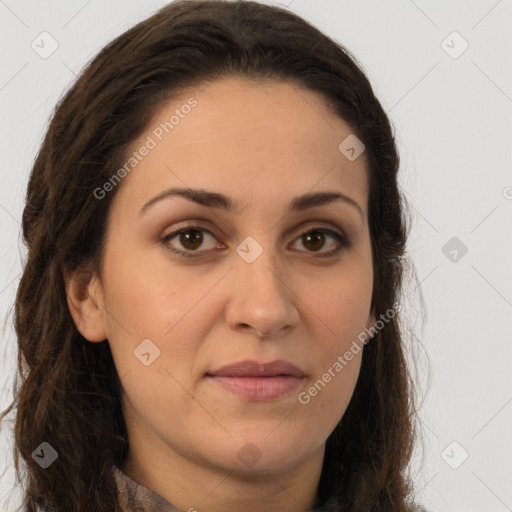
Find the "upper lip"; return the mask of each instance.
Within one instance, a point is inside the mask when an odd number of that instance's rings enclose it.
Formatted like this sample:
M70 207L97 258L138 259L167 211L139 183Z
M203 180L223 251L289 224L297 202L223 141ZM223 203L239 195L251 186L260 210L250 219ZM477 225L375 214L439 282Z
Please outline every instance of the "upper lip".
M226 365L207 373L209 375L216 376L239 377L266 377L282 375L300 377L304 377L304 373L298 368L290 362L281 359L266 363L251 360L245 360Z

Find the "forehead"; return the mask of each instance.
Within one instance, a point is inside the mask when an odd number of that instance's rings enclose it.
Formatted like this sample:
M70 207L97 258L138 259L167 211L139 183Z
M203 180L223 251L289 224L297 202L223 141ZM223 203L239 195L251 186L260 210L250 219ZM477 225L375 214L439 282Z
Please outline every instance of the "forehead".
M239 200L242 207L253 196L268 204L287 202L289 197L332 187L353 197L366 212L367 192L367 168L365 152L352 162L340 150L340 145L354 130L328 107L328 100L322 94L301 88L295 83L273 80L255 81L237 77L226 77L204 85L191 88L161 106L149 123L144 133L133 143L127 157L144 146L151 147L124 180L122 197L134 204L173 186L201 188L220 191Z

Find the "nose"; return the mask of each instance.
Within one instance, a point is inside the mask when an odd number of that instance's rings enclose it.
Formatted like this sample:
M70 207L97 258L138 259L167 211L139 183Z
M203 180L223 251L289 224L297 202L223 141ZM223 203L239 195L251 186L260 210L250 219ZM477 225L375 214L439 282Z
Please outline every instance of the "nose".
M235 267L231 273L232 285L232 292L226 312L226 321L231 329L241 332L253 332L259 337L268 337L279 336L282 331L290 331L298 325L300 316L296 306L298 299L293 290L292 284L285 275L279 263L270 250L264 249L258 258L250 264L241 258L236 262Z

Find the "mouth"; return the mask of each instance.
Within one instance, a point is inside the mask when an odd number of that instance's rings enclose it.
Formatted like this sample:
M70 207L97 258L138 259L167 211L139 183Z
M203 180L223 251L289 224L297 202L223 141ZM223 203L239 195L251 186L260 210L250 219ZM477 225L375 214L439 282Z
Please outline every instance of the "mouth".
M289 394L301 384L306 375L299 368L287 361L279 360L268 363L247 360L224 366L205 375L224 389L247 400L260 401L272 401Z

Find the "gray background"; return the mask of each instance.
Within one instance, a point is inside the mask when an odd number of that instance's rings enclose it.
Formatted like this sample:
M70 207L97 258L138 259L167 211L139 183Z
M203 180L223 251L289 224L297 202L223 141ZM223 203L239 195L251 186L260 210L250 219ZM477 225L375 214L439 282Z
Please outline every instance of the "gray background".
M512 4L510 0L461 1L295 0L270 4L285 5L346 46L362 64L396 130L401 156L401 183L412 206L413 221L409 252L416 266L419 286L412 280L408 286L410 323L415 327L420 363L416 379L424 397L421 415L425 441L423 454L419 445L412 468L420 501L432 511L512 511L512 410L511 333L509 325L512 311L512 142ZM87 61L110 40L166 3L154 0L120 1L0 0L0 43L3 51L0 78L1 131L0 226L2 235L0 281L2 408L10 398L16 347L12 326L12 306L25 252L20 242L20 222L28 175L53 107ZM14 482L10 431L4 427L1 434L0 501L2 510L13 511L19 502L18 492L10 493ZM40 34L46 30L58 44L56 52L44 59L30 45L43 45ZM419 289L424 296L426 317L423 327L417 298ZM44 39L44 49L50 49L51 39Z

